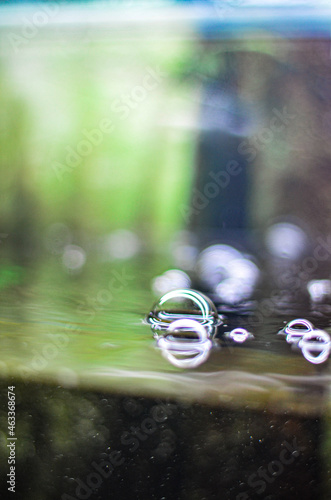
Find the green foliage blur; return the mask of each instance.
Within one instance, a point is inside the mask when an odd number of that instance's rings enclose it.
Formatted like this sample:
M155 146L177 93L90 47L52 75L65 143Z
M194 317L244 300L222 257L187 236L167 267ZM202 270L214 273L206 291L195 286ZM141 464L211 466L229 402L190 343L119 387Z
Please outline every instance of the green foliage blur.
M44 235L53 223L65 224L75 234L74 243L90 242L116 229L127 229L136 233L152 248L168 240L174 231L183 227L184 221L179 209L180 203L188 200L193 172L194 134L192 127L182 126L180 121L185 117L194 122L197 106L192 85L180 77L181 67L185 67L194 47L186 41L163 36L151 41L148 36L129 37L107 32L100 35L84 29L78 32L68 27L59 31L41 30L30 40L22 39L18 28L2 29L2 49L0 56L0 231L7 238L2 250L30 256L44 250Z

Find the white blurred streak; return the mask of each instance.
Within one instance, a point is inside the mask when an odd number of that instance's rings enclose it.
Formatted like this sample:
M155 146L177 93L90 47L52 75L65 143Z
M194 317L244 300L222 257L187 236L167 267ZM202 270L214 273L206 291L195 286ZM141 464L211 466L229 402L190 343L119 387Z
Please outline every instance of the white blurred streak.
M304 1L289 2L284 0L262 1L243 1L238 5L226 9L226 15L219 15L214 3L189 3L185 5L180 5L175 2L149 1L151 2L123 2L122 6L118 4L112 7L111 3L99 1L91 4L59 4L60 8L56 15L50 19L49 26L61 25L66 26L98 25L98 27L115 28L122 32L136 27L142 30L153 29L157 32L162 27L176 29L176 34L185 34L185 29L189 32L196 31L199 23L216 28L224 28L219 35L224 37L235 28L250 27L257 27L264 29L273 29L277 27L280 31L286 18L286 31L289 36L302 36L302 30L309 27L303 23L310 21L310 27L318 25L325 31L329 30L331 15L330 3L326 0L317 0L313 3ZM16 27L22 23L22 18L32 16L41 5L20 3L16 5L5 5L1 7L0 26ZM261 37L266 35L255 29L255 37Z

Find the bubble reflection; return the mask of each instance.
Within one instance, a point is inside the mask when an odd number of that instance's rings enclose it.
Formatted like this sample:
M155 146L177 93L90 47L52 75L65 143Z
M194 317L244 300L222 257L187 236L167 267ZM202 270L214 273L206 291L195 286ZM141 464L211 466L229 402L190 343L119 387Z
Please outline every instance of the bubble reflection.
M298 345L302 351L302 353L306 360L314 364L320 364L325 362L329 358L331 347L330 337L325 331L321 330L314 330L308 332L303 335L298 344Z
M190 319L180 319L171 323L167 330L167 334L158 339L157 344L161 350L164 357L173 365L180 368L194 368L205 362L209 355L213 343L209 340L206 328L200 322ZM194 332L196 338L191 338Z
M245 329L243 328L236 328L226 334L226 337L231 339L232 340L237 343L242 343L246 342L246 341L254 338L253 334L252 334Z
M294 349L299 349L306 360L313 364L320 364L325 362L328 360L331 350L331 342L330 335L323 330L315 329L311 322L303 318L299 318L291 321L278 333L286 337L287 343L291 344Z
M312 324L308 320L302 319L295 319L288 323L284 329L284 333L286 336L286 341L289 343L294 343L299 341L305 333L311 332L314 328Z

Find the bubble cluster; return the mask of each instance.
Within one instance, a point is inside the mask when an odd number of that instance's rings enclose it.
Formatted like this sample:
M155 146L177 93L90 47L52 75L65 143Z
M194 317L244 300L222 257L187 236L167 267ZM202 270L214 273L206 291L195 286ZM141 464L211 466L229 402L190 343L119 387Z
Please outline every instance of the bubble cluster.
M287 343L291 344L295 349L299 349L307 361L313 364L320 364L326 362L329 357L331 349L331 339L329 334L323 330L315 329L311 322L303 318L299 318L291 321L278 333L286 337Z
M197 275L203 286L207 288L216 295L217 299L227 304L232 305L238 304L250 298L252 295L259 278L260 272L257 266L252 260L230 245L219 244L210 246L201 252L197 265Z

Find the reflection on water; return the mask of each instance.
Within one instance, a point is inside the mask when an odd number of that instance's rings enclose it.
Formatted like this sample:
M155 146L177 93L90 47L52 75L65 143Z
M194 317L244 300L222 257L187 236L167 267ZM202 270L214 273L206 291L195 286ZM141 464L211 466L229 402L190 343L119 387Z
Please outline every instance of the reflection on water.
M240 344L247 341L249 338L250 340L254 339L254 336L244 328L236 328L231 331L227 333L224 334L225 337L227 337L235 342Z
M182 368L194 368L205 362L208 358L212 343L203 324L195 320L185 318L176 320L170 323L165 335L157 338L157 345L161 350L164 357L173 365ZM197 339L191 338L193 332L197 335Z
M314 330L304 334L302 338L298 341L298 347L302 350L302 354L304 355L305 359L314 364L319 364L323 363L328 360L330 354L331 346L331 342L329 334L322 330Z
M290 344L293 350L300 350L307 361L314 364L320 364L326 362L329 357L331 349L331 342L330 335L324 331L315 329L311 322L305 319L298 318L291 321L281 330L277 333L286 337L286 342Z
M297 342L301 339L304 334L313 330L313 326L311 322L307 320L299 318L300 319L295 319L289 322L278 334L286 336L286 341L289 343Z
M216 328L221 322L214 305L210 299L197 291L188 289L170 291L160 298L159 302L155 305L147 317L147 321L151 324L152 329L157 340L157 345L161 350L163 356L175 366L182 368L194 368L205 362L209 355L209 352L212 346L211 338ZM185 272L182 276L178 271L171 270L163 275L170 283L179 279L185 279Z
M159 348L166 359L175 366L183 368L195 368L207 360L212 343L209 339L215 336L218 330L218 339L230 340L237 344L242 344L248 340L254 340L254 335L244 328L238 326L229 332L225 330L228 320L227 316L223 314L222 319L217 317L216 309L211 300L194 290L175 290L164 295L154 307L147 317L147 321L150 323ZM331 341L330 336L327 332L315 329L311 322L305 319L294 319L281 329L277 334L286 337L286 342L291 345L293 350L300 350L306 360L315 365L324 363L328 360L331 349Z
M154 308L147 324L143 320L143 312L148 311L153 300L153 293L146 288L157 268L161 269L164 264L138 258L124 264L120 261L111 264L105 273L105 263L94 263L88 258L80 274L64 272L61 258L55 256L53 263L6 275L0 306L2 341L0 371L3 376L12 376L25 381L47 381L70 387L92 387L135 394L139 392L148 396L162 394L174 397L196 398L216 403L224 398L230 406L238 403L261 408L269 404L282 409L287 403L298 412L319 413L328 382L329 372L328 364L313 365L290 349L288 344L276 333L292 319L285 314L275 314L265 308L263 317L250 313L237 315L232 312L218 314L210 299L196 291L184 290L178 297L176 291L166 295ZM176 357L183 358L184 346L191 358L208 349L208 356L201 365L183 370L163 358L157 346L157 339L167 338L166 348L174 347ZM172 322L180 319L196 321L206 329L208 339L198 344L199 333L181 327L173 332L167 330ZM312 315L308 318L316 328L330 332L327 318ZM235 342L248 335L237 328L243 329L253 335L243 342ZM153 341L151 334L151 325L155 336ZM233 338L227 335L234 330ZM316 393L313 387L319 387Z
M0 369L2 376L14 380L19 401L17 418L21 445L17 466L21 474L17 489L30 488L31 498L52 499L66 494L76 499L84 493L94 500L107 498L115 493L119 498L134 499L162 498L187 500L203 498L218 499L221 491L224 497L235 500L238 495L256 496L255 475L261 466L266 470L265 490L272 500L293 498L293 488L308 500L310 494L319 499L322 465L320 460L321 420L325 414L331 379L327 365L323 370L295 354L277 333L285 316L266 316L260 326L248 315L242 317L243 326L238 324L238 315L219 316L209 299L195 291L170 292L154 310L158 321L155 342L151 337L150 324L142 323L143 311L148 311L154 295L145 288L155 274L165 264L139 259L113 264L105 271L104 264L93 263L88 259L80 273L65 273L60 257L51 264L28 270L30 274L19 282L17 273L7 277L0 307L2 336ZM288 445L290 451L285 458L294 457L294 463L287 466L279 459ZM271 464L277 459L285 470L278 476L274 476ZM254 339L238 342L245 334L244 329L254 334ZM0 441L1 456L7 457L6 440ZM1 395L1 408L5 408L6 391L4 386ZM165 359L157 347L157 339L169 357ZM172 306L174 316L167 314L167 306ZM116 456L117 466L107 466ZM226 337L225 332L232 332L233 339ZM329 451L329 439L323 445ZM189 324L185 318L190 310Z

